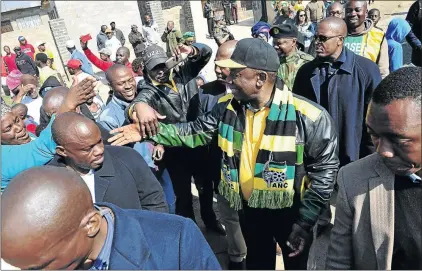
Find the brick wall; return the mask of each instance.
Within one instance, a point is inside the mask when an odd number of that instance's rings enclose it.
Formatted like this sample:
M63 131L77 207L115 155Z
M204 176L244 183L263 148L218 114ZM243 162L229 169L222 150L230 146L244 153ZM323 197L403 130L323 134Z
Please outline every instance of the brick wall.
M19 36L23 36L27 39L28 43L32 44L35 48L36 41L46 42L46 47L51 50L55 58L55 63L58 70L63 76L65 75L64 68L60 60L59 52L55 45L55 42L51 33L49 22L49 18L48 13L42 10L38 7L23 9L5 12L1 13L2 21L6 20L10 20L14 31L1 34L1 46L9 45L13 51L13 47L19 45L18 38ZM38 26L29 28L19 29L16 19L22 18L35 15L39 15L42 23ZM3 49L1 54L4 54Z
M93 39L88 44L90 49L98 56L99 56L96 44L96 37L100 30L101 25L109 25L111 21L116 21L116 27L122 31L126 39L125 46L129 48L131 53L130 61L132 61L135 57L132 46L128 40L128 35L131 30L130 25L135 24L140 28L142 23L139 9L137 1L78 1L73 2L65 1L55 1L55 3L59 18L63 19L66 26L69 38L75 41L77 49L81 50L79 43L79 36L87 34L91 34ZM95 66L96 71L100 71Z
M245 0L240 0L242 1L237 1L239 21L251 18L253 17L253 3L257 1ZM211 0L211 2L216 11L217 14L224 14L223 8L221 0Z

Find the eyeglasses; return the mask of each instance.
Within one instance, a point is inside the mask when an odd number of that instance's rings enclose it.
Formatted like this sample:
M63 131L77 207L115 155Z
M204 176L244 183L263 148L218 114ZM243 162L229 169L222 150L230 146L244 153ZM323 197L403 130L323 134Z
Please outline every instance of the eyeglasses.
M339 35L334 36L330 37L328 37L321 35L318 35L314 36L315 43L316 42L320 42L324 43L329 40L333 38L340 37L344 38L343 36Z

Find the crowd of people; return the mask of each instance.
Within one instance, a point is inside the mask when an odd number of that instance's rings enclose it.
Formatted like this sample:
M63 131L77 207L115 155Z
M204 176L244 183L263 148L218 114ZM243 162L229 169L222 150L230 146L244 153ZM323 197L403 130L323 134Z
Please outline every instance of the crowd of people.
M196 224L191 187L193 182L198 191L201 218L206 229L227 238L230 270L275 270L277 253L282 255L285 269L307 269L309 253L315 238L330 229L331 214L330 203L335 202L336 212L326 259L326 269L422 269L422 252L421 89L422 71L420 59L421 46L422 2L418 0L411 6L406 19L393 18L385 31L377 26L381 16L379 10L369 10L367 1L311 1L305 6L299 1L275 1L276 17L273 23L259 21L251 29L251 37L237 41L227 26L238 21L236 1L222 1L225 16L217 15L210 0L204 4L204 16L207 20L209 35L219 46L214 58L216 80L208 82L201 72L211 59L213 51L208 45L196 42L195 32L181 33L170 20L162 34L150 15L145 15L141 33L134 24L127 37L137 57L131 62L125 36L114 22L102 26L96 38L98 57L89 47L90 36L80 36L80 51L72 39L65 44L72 58L65 65L72 79L68 82L55 70L54 56L43 41L35 43L38 51L21 36L12 54L9 46L4 46L5 84L1 98L2 212L1 259L19 269L88 269L92 270L151 269L163 270L194 269L220 270L220 263ZM405 38L412 47L412 64L404 67L401 43ZM92 65L105 72L106 85L100 81ZM212 207L216 194L219 219Z

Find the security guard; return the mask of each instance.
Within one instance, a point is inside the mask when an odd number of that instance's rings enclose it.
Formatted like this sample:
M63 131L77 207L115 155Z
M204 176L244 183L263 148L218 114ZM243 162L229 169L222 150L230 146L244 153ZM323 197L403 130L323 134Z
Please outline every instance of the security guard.
M214 38L218 46L219 46L228 40L234 40L234 37L228 28L223 19L223 15L219 15L214 17L215 24L214 29Z
M277 74L279 78L283 81L290 90L292 90L295 78L298 70L303 64L313 60L313 57L301 51L297 47L299 46L298 39L298 30L296 26L290 24L274 25L270 30L270 34L273 39L273 46L277 51L280 57L280 66Z

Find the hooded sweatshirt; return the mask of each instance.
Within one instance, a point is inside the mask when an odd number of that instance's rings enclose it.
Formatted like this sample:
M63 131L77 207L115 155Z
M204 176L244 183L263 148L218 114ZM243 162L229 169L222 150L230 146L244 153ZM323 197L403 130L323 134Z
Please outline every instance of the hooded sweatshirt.
M376 63L379 67L382 78L386 77L389 73L388 43L385 40L385 36L384 32L374 27L373 21L367 18L364 23L365 29L362 33L356 34L350 34L345 38L344 45L350 50L359 55L369 59Z
M387 29L386 36L388 44L389 59L390 67L389 65L390 73L402 67L403 65L403 49L401 44L410 31L411 27L407 21L401 18L393 18L389 24Z

